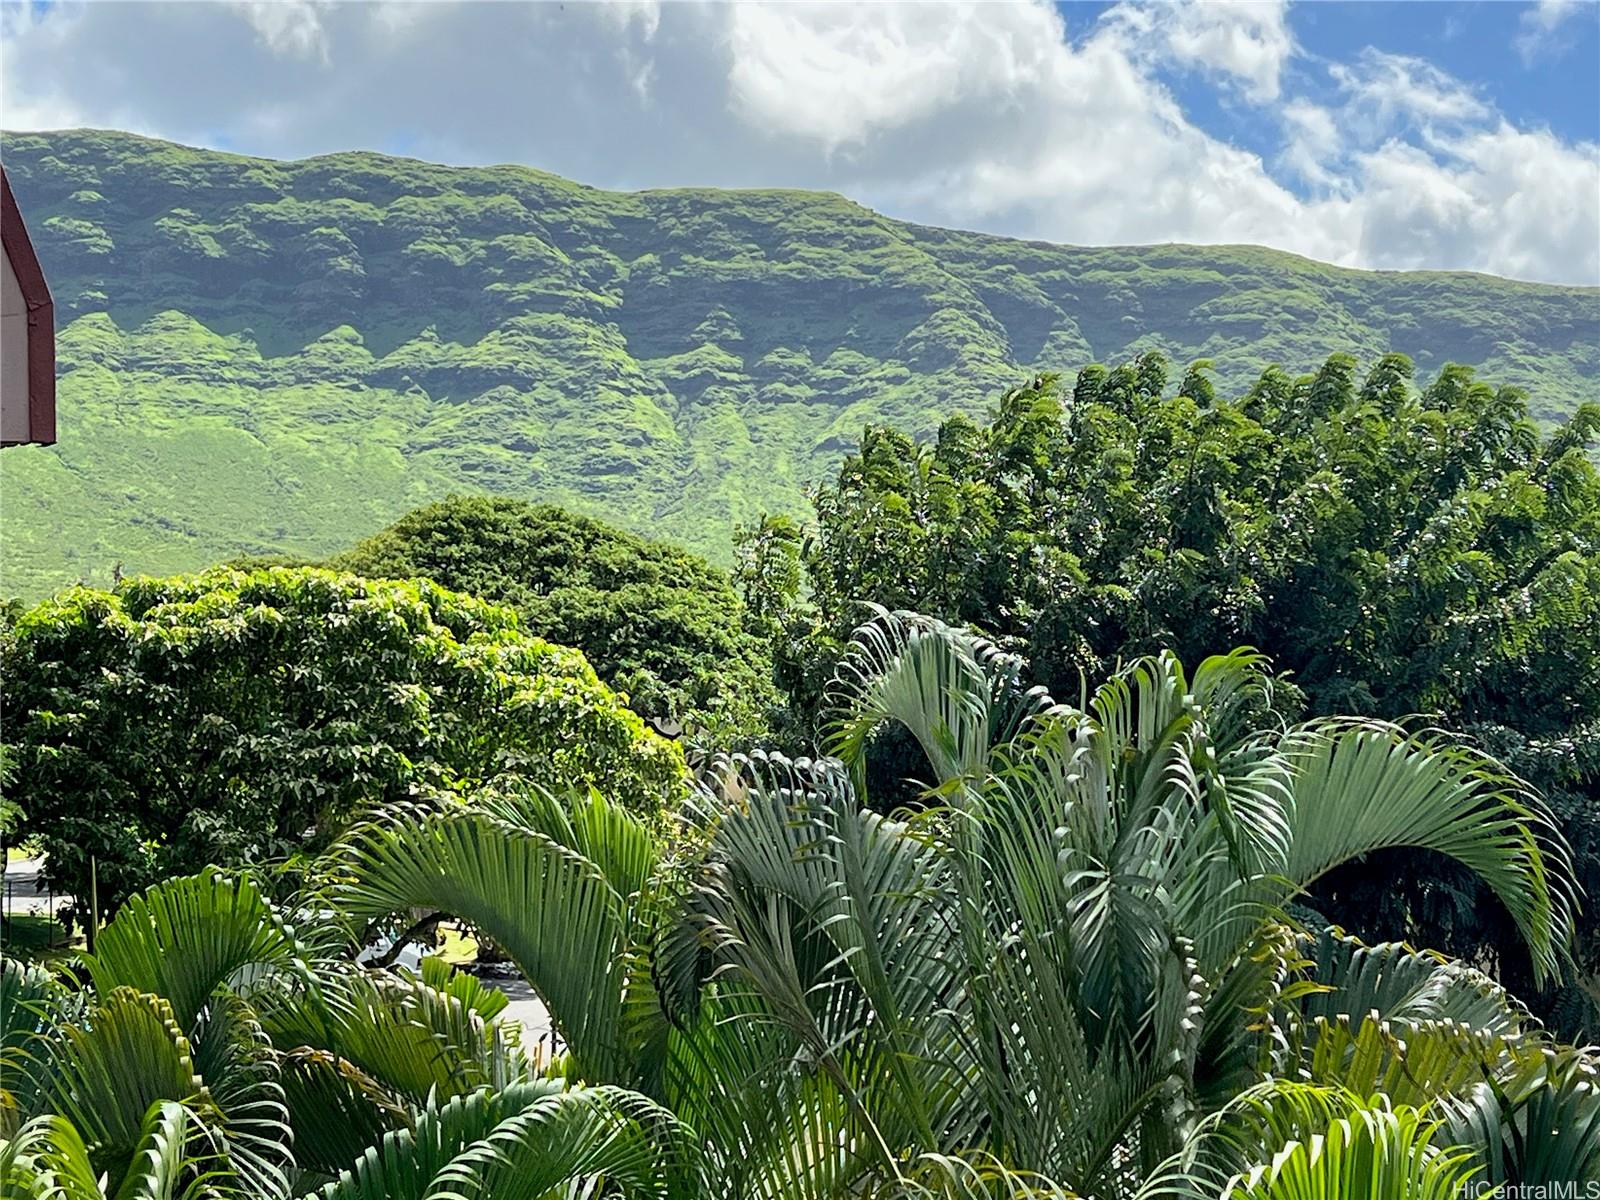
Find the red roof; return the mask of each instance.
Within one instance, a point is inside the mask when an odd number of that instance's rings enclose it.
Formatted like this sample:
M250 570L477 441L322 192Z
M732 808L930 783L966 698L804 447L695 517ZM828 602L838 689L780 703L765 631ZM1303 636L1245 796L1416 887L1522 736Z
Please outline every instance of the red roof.
M0 243L23 295L27 324L27 388L28 434L25 439L15 438L0 444L32 443L50 444L55 442L56 379L53 301L9 182L0 167Z

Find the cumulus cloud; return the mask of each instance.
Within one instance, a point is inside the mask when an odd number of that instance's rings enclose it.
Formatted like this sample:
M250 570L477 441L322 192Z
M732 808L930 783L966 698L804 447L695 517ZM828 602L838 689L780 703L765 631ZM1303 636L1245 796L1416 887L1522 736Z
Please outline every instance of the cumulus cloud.
M296 3L278 5L68 4L6 12L0 119L10 128L79 123L121 127L254 153L288 157L362 147L460 163L521 161L607 188L696 185L825 187L904 218L1077 243L1260 242L1355 266L1477 269L1550 280L1600 283L1600 151L1506 123L1479 94L1420 59L1370 52L1322 68L1327 86L1313 97L1292 86L1306 70L1279 3L1156 5L1127 0L1092 22L1046 3L855 5L584 4ZM1282 131L1282 150L1269 161L1204 129L1173 92L1173 73L1196 72Z
M829 151L865 141L871 134L903 128L955 109L1002 110L1038 86L1063 38L1060 18L1053 10L1032 6L952 5L938 8L932 20L927 9L908 4L874 8L863 6L740 5L728 13L729 80L736 113L751 126L812 141Z
M1546 131L1522 132L1503 122L1492 128L1475 130L1442 142L1430 153L1394 140L1361 157L1362 242L1368 253L1379 246L1386 265L1422 269L1443 262L1489 261L1497 273L1524 278L1548 278L1555 274L1550 268L1565 255L1573 257L1562 277L1578 282L1600 283L1600 184L1593 158L1576 155Z

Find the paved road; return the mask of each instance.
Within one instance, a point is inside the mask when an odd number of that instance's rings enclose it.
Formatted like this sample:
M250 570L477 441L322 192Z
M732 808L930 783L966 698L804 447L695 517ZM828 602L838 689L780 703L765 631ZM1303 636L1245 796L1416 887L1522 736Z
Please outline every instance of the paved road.
M552 1022L548 1011L527 982L519 978L484 975L483 981L505 993L510 1000L501 1018L518 1021L523 1027L523 1045L530 1050L537 1045L550 1052L553 1036Z
M6 912L26 913L36 909L42 913L58 909L71 897L37 890L38 877L44 861L38 857L8 861L5 865L3 890L0 890L0 900Z

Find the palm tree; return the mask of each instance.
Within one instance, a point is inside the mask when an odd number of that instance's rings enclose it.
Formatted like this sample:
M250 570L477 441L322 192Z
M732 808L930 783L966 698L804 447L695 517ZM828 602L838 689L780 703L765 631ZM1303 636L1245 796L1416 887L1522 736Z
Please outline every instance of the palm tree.
M250 1200L295 1195L403 1200L437 1194L541 1196L604 1179L642 1195L687 1194L678 1179L691 1157L671 1116L642 1096L614 1088L575 1086L549 1074L518 1045L517 1028L498 1019L506 997L432 959L416 977L360 969L332 942L303 941L251 881L210 870L165 882L125 905L84 960L93 987L74 993L41 969L4 961L0 981L0 1194L44 1200L82 1200L227 1196Z
M1312 923L1295 902L1321 874L1372 850L1411 845L1449 855L1479 874L1516 919L1540 972L1561 972L1575 905L1565 850L1535 796L1491 761L1441 735L1357 720L1275 726L1267 664L1247 651L1206 660L1189 676L1170 655L1134 663L1074 708L1024 686L1019 664L975 636L920 617L880 612L859 632L833 691L839 716L828 759L792 761L762 754L718 761L679 827L665 839L599 794L557 798L508 782L472 799L425 801L380 811L348 833L292 909L333 913L345 937L309 947L284 921L226 898L248 889L214 874L166 883L108 925L89 967L93 998L33 997L7 1007L7 1040L30 1065L9 1109L25 1119L0 1168L64 1178L69 1126L114 1186L181 1143L189 1181L229 1178L247 1195L283 1195L321 1184L328 1196L620 1194L705 1197L1156 1196L1444 1195L1464 1179L1521 1182L1600 1178L1600 1104L1594 1054L1554 1046L1501 988L1472 969L1402 945L1368 947ZM356 969L348 960L370 926L421 909L468 919L506 949L544 1001L567 1051L556 1064L534 1063L471 981L431 964L418 979ZM66 1069L84 1035L112 1027L87 1004L151 1011L180 1060L204 1046L218 1069L128 1091L130 1117L107 1133L85 1111L106 1077L124 1080L155 1064L100 1057ZM911 731L928 760L926 807L888 818L863 805L867 746L891 722ZM204 1138L164 1132L171 1102Z
M1128 1195L1162 1173L1203 1122L1256 1082L1308 1070L1329 1027L1395 1018L1488 1021L1483 996L1499 997L1507 1038L1524 1038L1529 1022L1485 979L1394 947L1386 953L1424 976L1421 995L1359 992L1337 1013L1288 907L1321 874L1370 851L1405 844L1448 854L1476 870L1518 920L1541 971L1561 969L1573 909L1565 851L1534 796L1490 761L1444 738L1372 722L1333 721L1261 730L1273 680L1258 656L1242 652L1205 661L1190 679L1169 655L1136 663L1075 709L1022 685L1018 664L974 636L911 615L882 613L859 633L837 688L836 760L797 763L760 755L721 764L679 844L656 851L597 797L565 810L544 798L492 797L477 809L385 815L346 841L340 906L371 919L411 904L460 912L495 935L545 998L581 1074L648 1090L706 1137L708 1169L726 1195L852 1195L867 1187L912 1191L956 1160L989 1178L1050 1179L1089 1195ZM930 807L901 821L873 815L857 799L866 744L890 721L909 729L928 757Z

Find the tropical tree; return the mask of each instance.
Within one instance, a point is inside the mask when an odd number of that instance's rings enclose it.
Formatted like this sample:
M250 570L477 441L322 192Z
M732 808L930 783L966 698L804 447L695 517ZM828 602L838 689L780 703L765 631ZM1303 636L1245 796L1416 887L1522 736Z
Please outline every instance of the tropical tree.
M235 865L317 850L357 812L431 788L462 791L510 771L556 788L593 785L637 812L659 815L686 785L679 751L650 732L597 678L579 654L522 634L511 611L427 583L371 581L318 569L267 569L124 581L112 592L76 588L29 611L0 643L7 795L22 798L26 816L19 833L40 840L55 888L87 898L92 859L104 907L158 880L203 864Z
M1531 421L1525 397L1451 365L1419 389L1403 356L1386 355L1361 379L1355 360L1341 353L1300 379L1272 368L1244 396L1220 396L1201 361L1173 386L1164 359L1155 351L1114 369L1086 367L1071 387L1047 374L1005 393L986 424L953 416L926 442L892 428L868 427L859 448L815 494L816 522L800 536L782 526L758 526L746 536L745 559L761 563L797 546L807 585L790 589L774 652L804 665L783 675L801 727L821 731L830 707L812 681L830 675L868 601L981 628L1009 651L1027 655L1033 676L1058 695L1078 696L1082 680L1166 647L1190 664L1242 644L1259 646L1294 685L1276 690L1283 718L1345 714L1440 724L1480 743L1545 794L1573 848L1581 882L1600 892L1600 480L1592 456L1600 408L1582 405L1565 426L1544 432ZM1530 991L1535 973L1514 920L1465 869L1409 848L1322 878L1313 899L1329 917L1378 938L1423 938ZM915 795L890 786L917 768L908 739L880 736L869 759L874 800L894 804ZM1576 948L1588 971L1600 970L1600 940L1590 925ZM1542 1012L1565 1016L1555 997L1543 998Z
M1464 864L1514 913L1541 974L1565 969L1575 903L1565 850L1538 798L1489 759L1447 738L1360 718L1273 725L1272 673L1248 651L1208 659L1189 675L1170 654L1134 663L1074 708L1024 685L1019 662L973 636L921 617L882 613L858 634L835 689L837 760L795 761L760 754L723 762L676 840L656 843L637 820L596 794L563 802L527 789L497 789L466 805L390 808L355 830L328 859L329 902L355 922L431 907L464 915L502 944L547 1004L576 1078L647 1094L695 1134L706 1194L751 1196L1134 1195L1164 1186L1270 1196L1319 1171L1337 1182L1399 1153L1415 1167L1371 1194L1409 1195L1471 1177L1523 1181L1596 1176L1594 1058L1555 1047L1501 987L1471 969L1401 945L1371 946L1296 922L1295 899L1340 863L1387 846L1424 846ZM866 744L887 722L907 728L925 753L929 804L905 820L879 815L858 797Z
M1274 724L1273 675L1258 655L1241 650L1186 670L1169 654L1133 663L1074 708L1024 684L1018 659L932 619L881 612L859 632L835 686L834 758L797 761L761 754L722 760L674 833L592 789L557 795L521 777L379 807L304 875L304 890L277 905L252 879L211 870L161 883L125 904L81 964L81 988L9 962L0 971L0 1181L19 1196L461 1197L566 1196L825 1198L1444 1197L1459 1188L1600 1181L1600 1065L1593 1052L1556 1046L1501 987L1468 966L1399 944L1372 945L1302 922L1295 898L1350 857L1392 844L1426 846L1465 865L1514 913L1540 972L1564 970L1575 902L1564 849L1538 799L1487 757L1445 738L1362 718ZM360 966L361 949L421 908L452 911L491 933L545 1001L565 1051L548 1062L524 1048L499 994L431 959L417 973ZM905 727L925 753L927 804L907 817L882 816L858 796L866 744L889 721Z
M414 1200L445 1194L468 1197L588 1194L603 1181L636 1196L684 1195L693 1157L672 1117L639 1095L571 1084L549 1075L520 1047L517 1027L499 1020L506 998L430 959L419 976L367 971L352 964L336 938L305 942L251 882L211 871L159 884L121 909L84 963L92 988L74 994L42 970L6 961L0 969L0 1054L5 1068L0 1100L0 1185L8 1196L67 1198L239 1197L243 1200L296 1196Z
M525 630L551 642L580 649L606 684L624 694L633 710L661 725L683 726L693 741L726 748L761 736L777 700L766 642L744 630L740 600L724 572L678 546L646 539L553 505L537 505L502 497L455 497L413 511L335 560L333 566L371 577L430 579L448 588L516 608Z

